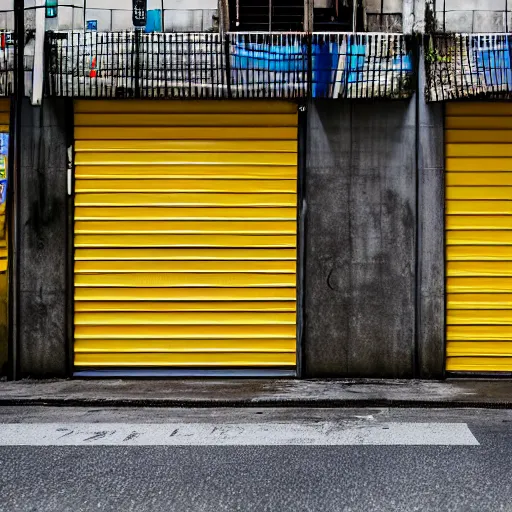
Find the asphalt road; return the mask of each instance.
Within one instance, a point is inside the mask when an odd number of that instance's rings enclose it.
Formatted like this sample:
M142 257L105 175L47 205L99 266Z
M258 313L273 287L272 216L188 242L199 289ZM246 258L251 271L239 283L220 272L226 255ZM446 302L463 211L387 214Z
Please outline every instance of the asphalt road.
M0 511L7 511L242 511L479 511L512 511L512 410L358 409L92 409L84 408L0 407ZM134 431L133 435L90 436L90 432L105 431Z

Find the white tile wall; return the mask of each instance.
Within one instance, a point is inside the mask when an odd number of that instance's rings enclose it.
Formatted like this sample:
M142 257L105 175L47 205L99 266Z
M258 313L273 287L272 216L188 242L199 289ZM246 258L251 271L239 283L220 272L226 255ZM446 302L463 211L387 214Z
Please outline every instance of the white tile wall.
M506 24L507 13L512 7L512 0L437 0L435 5L437 25L439 30L445 29L448 32L503 32L511 29L510 25Z
M206 10L203 10L202 31L213 31L214 29L218 29L218 18L217 20L218 12L216 9L210 9Z
M148 0L148 10L161 9L164 5L172 7L163 11L164 31L185 32L196 32L216 30L218 23L217 18L217 10L218 0ZM85 18L85 27L88 20L98 20L98 31L123 30L133 29L132 18L132 0L85 0L86 9ZM83 29L84 25L83 9L79 7L84 5L84 0L60 0L67 4L59 6L59 23L47 20L47 29L60 30L68 30L72 27L76 29ZM76 6L71 15L66 11L60 15L60 10L72 5ZM12 0L0 0L1 1L14 1ZM24 0L27 2L36 0ZM396 0L386 0L391 2Z
M163 10L163 0L147 0L147 9L149 10L153 10L158 9Z
M403 9L403 0L384 0L382 3L381 0L366 0L365 4L367 13L402 13Z
M385 0L384 2L384 6L383 13L402 13L403 11L403 0Z
M218 9L218 0L164 0L164 9L189 10Z
M506 16L505 12L493 11L474 11L473 24L473 32L501 32L505 31L505 22Z
M63 6L62 5L58 7L57 16L57 28L61 30L72 30L73 26L73 7Z
M14 9L14 0L0 0L0 11L9 11Z
M501 11L506 10L506 4L507 0L437 0L435 7L437 11L464 11L471 10L473 11L478 10Z
M86 8L85 21L93 20L97 20L97 31L111 31L111 11L106 9L94 9Z
M199 32L203 30L203 11L199 10L164 10L164 31L183 32L191 31L194 32Z
M9 11L11 12L6 12L6 30L14 30L15 28L15 22L14 15L14 11Z
M83 8L74 8L73 11L73 29L78 30L83 30L84 28L84 12Z
M133 28L132 14L132 10L112 10L112 31L120 31L125 30L129 28Z
M447 11L443 17L439 12L437 17L438 29L442 30L462 32L472 32L473 26L473 11Z

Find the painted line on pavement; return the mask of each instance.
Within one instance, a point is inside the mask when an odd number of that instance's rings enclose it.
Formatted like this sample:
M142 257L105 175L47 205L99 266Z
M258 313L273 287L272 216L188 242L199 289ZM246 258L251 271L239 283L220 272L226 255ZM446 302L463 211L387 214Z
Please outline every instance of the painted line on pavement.
M361 445L472 446L479 445L466 423L389 423L349 425L331 422L318 423L302 422L300 423L240 423L236 424L208 423L169 423L165 424L123 423L72 423L0 424L0 446L264 446L303 445L323 446L328 445L351 446Z

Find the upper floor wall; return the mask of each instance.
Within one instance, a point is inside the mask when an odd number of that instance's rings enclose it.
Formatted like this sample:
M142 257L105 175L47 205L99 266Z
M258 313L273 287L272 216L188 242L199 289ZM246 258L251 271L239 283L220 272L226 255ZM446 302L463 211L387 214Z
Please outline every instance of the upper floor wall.
M300 15L301 21L293 25L296 31L312 30L330 32L362 31L402 33L407 24L404 20L415 4L422 4L425 0L271 0L275 12L283 18ZM147 0L148 22L151 30L165 32L216 32L223 26L224 30L245 30L244 22L237 28L237 13L243 17L244 0ZM81 30L116 31L133 29L132 18L132 0L58 0L57 16L53 18L46 18L46 30ZM0 30L14 30L14 0L0 0ZM25 24L29 30L35 27L35 13L38 8L44 9L44 1L32 0L25 0ZM278 26L275 22L270 30L290 30ZM245 4L250 5L254 4L254 0L245 0ZM268 27L261 26L261 30L268 30ZM254 24L248 30L254 31ZM253 12L248 12L249 18Z
M441 33L504 33L512 31L512 0L359 0L353 15L353 0L272 0L284 2L304 3L304 18L302 30L312 30L330 32L352 31L355 21L357 31L419 33L431 30ZM225 30L237 30L229 20L233 13L228 4L237 5L237 0L147 0L149 29L154 31L171 32L216 32L224 25ZM132 0L59 0L56 18L45 18L46 30L82 30L115 31L132 29ZM14 30L14 0L0 0L0 30ZM28 30L35 28L35 18L36 6L45 4L36 0L25 0L25 25ZM238 0L240 6L244 0Z
M442 33L503 33L512 31L512 0L430 0L428 3L435 21L435 31Z
M46 18L46 30L95 30L99 32L129 30L133 29L132 16L132 0L67 0L66 5L58 6L57 18ZM178 32L210 32L217 31L219 26L218 0L147 0L148 20L148 28L153 31Z

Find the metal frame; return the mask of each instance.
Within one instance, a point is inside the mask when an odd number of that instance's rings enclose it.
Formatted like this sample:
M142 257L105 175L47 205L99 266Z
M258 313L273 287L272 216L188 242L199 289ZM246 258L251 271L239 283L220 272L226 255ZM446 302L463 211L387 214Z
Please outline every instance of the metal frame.
M66 202L67 224L68 222L66 237L67 254L66 265L66 287L65 291L66 313L66 333L67 359L66 372L69 378L73 375L74 369L74 320L75 306L74 296L75 292L74 279L74 262L75 258L74 237L75 190L75 147L74 124L74 100L69 100L70 104L67 110L66 122L68 138L67 143L67 150L71 147L71 162L68 162L68 186Z
M305 242L307 215L307 206L305 200L305 179L307 159L307 103L299 103L298 108L298 121L297 154L298 158L297 173L297 244L296 279L297 277L296 291L296 323L297 327L296 334L296 376L300 378L304 376L304 355L303 350L304 346L305 318L304 311L305 289Z
M24 96L24 54L22 45L18 43L24 40L24 0L15 0L14 4L15 18L15 32L16 36L14 52L14 83L15 99L11 101L10 129L8 179L6 212L7 228L9 233L8 244L8 375L11 380L16 380L20 378L20 354L19 350L20 328L20 281L19 250L21 237L19 226L19 220L21 212L21 197L19 193L19 186L21 178L20 162L21 158L21 127L22 103Z

